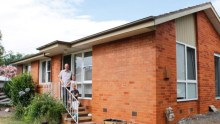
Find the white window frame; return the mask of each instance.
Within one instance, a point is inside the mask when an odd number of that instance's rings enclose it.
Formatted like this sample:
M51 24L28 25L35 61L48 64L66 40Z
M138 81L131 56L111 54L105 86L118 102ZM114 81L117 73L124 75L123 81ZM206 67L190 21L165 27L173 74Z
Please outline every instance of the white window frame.
M214 53L214 57L218 57L220 58L220 54ZM216 95L215 93L215 98L216 100L220 100L220 96L216 96ZM215 83L215 87L216 89L216 85ZM215 62L215 58L214 59ZM216 92L216 91L215 90L215 92Z
M180 83L184 82L182 83L186 84L186 99L177 99L177 102L185 101L198 100L198 85L197 70L197 52L196 47L190 45L177 41L176 40L176 44L179 44L184 45L185 53L185 66L186 70L185 75L186 80L178 80L177 78L177 84ZM187 66L187 47L192 48L195 50L195 72L196 80L188 80L188 78L187 71L188 73ZM196 98L189 99L188 96L188 84L196 84Z
M23 64L22 71L24 74L25 72L30 73L31 71L31 64L29 63L27 64ZM28 68L28 70L25 69L25 66L29 67Z
M85 78L84 75L85 71L84 73L84 53L87 52L92 52L92 49L87 49L85 50L79 51L72 53L71 58L71 71L74 72L75 72L74 67L75 62L74 59L74 55L80 53L82 54L82 59L81 68L82 66L81 71L82 69L81 76L81 82L77 82L77 86L79 83L81 85L82 93L81 92L82 96L83 97L79 97L79 99L86 99L91 100L93 99L89 97L85 97L84 92L84 84L91 84L92 86L92 80L89 80L85 81L84 78Z
M49 60L51 64L51 59L45 59L43 60L40 61L40 66L39 70L40 74L39 79L40 84L44 84L51 83L51 80L49 83L48 78L48 72L50 72L50 77L52 73L51 72L51 68L52 68L50 64L50 71L48 71L47 66ZM42 82L42 63L45 62L46 60L46 69L45 67L46 71L46 74L45 79L46 77L46 82Z

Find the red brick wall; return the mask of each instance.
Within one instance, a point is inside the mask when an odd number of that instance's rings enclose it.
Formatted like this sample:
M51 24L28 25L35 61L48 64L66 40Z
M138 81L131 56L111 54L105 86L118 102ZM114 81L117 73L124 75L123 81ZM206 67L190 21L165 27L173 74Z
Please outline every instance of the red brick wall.
M198 40L197 48L198 54L197 53L198 59L198 72L199 92L199 103L200 113L203 113L208 111L208 105L212 104L219 108L220 106L220 101L216 100L215 99L215 78L214 53L220 53L220 37L217 33L208 19L204 12L201 12L197 13L197 28L198 32L197 36Z
M156 76L157 76L156 80L157 88L156 86L157 96L157 110L156 108L157 116L157 124L164 124L165 122L165 117L164 113L166 108L170 106L172 107L176 105L176 56L176 38L175 33L176 35L175 26L175 21L170 21L157 26L156 35L155 39L157 48L156 59L157 70L156 71ZM164 72L166 68L168 73L170 73L170 77L169 80L164 80Z
M22 74L23 69L23 65L17 65L17 75Z
M35 62L31 62L31 73L30 71L31 74L35 84L39 84L39 61L33 61Z
M51 59L51 75L53 90L53 92L56 98L59 98L60 94L60 88L58 75L59 75L61 69L62 59L62 55L55 55L57 56L53 56Z
M214 59L214 53L220 53L220 37L214 29L212 25L204 13L205 12L200 12L195 15L197 19L197 44L198 78L198 90L199 90L198 94L199 100L190 101L182 102L177 102L176 99L176 50L175 25L175 21L171 21L157 26L156 35L156 39L155 39L157 47L157 60L156 58L157 64L157 124L166 124L165 118L165 114L164 113L166 108L170 106L174 109L175 119L172 123L176 123L179 119L200 113L204 113L208 112L208 105L212 104L220 108L220 101L215 100L215 82ZM165 67L170 75L169 80L164 80L164 75Z
M156 120L156 75L155 71L156 55L155 43L153 42L154 36L154 32L152 32L116 41L104 44L98 45L93 47L93 81L92 90L93 88L92 107L93 121L98 123L102 123L103 119L110 118L122 119L130 122L142 124L153 124ZM132 117L132 111L137 112L137 117ZM103 112L103 108L107 108L107 112Z
M92 100L82 99L79 100L82 106L86 108L86 111L91 112L92 112Z
M157 59L156 57L157 68L156 73L157 71L157 83L156 81L157 87L157 124L164 124L166 123L165 114L165 109L168 107L172 107L174 111L175 116L175 120L171 123L175 123L181 118L186 117L197 113L197 101L177 102L177 95L176 70L176 37L175 22L174 20L158 25L157 27L155 40L156 42L157 54L156 52ZM169 78L168 80L164 79L164 72L167 71ZM189 111L190 108L193 108L193 112Z

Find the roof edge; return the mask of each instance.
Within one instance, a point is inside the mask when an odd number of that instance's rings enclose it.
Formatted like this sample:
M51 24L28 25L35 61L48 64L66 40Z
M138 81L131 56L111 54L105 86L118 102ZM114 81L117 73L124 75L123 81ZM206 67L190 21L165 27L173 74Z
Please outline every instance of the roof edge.
M69 42L56 40L54 41L44 45L37 48L37 50L41 50L50 46L57 44L70 45L72 44Z
M134 26L145 22L154 20L154 16L149 16L145 18L144 18L134 21L128 23L112 28L96 33L82 38L72 41L71 40L71 45L76 44L74 43L82 42L82 41L91 39L95 37L97 37L107 34L120 30Z
M9 64L13 64L12 65L17 63L17 62L21 61L35 57L41 55L45 54L40 52L38 53L24 57L18 60L12 62Z

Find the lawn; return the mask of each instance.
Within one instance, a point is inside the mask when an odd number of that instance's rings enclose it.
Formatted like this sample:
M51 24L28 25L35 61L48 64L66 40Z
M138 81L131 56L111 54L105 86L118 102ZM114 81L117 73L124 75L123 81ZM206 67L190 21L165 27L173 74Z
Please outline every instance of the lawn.
M0 124L28 124L22 121L20 121L12 117L0 117Z
M28 124L24 122L14 118L13 116L14 112L14 108L12 107L4 106L0 106L0 124ZM10 108L10 112L5 112L6 107L7 108Z

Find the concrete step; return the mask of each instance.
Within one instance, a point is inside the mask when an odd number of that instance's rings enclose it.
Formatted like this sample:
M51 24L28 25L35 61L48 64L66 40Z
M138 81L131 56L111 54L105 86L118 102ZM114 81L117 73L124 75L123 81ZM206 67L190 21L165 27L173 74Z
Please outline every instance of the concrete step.
M7 101L5 102L0 102L0 105L12 105L11 101Z
M91 121L92 119L92 117L87 116L85 117L79 117L79 122L83 122L83 123L87 121ZM66 121L74 121L74 119L72 118L65 118Z
M94 122L81 122L78 124L97 124Z
M5 99L0 100L0 102L4 102L9 101L11 100L9 98L5 98Z
M80 116L88 116L89 112L83 111L79 111L78 114Z
M0 95L0 99L7 98L7 96L5 95Z
M85 111L85 107L79 107L78 110L81 111Z
M2 92L0 92L0 96L2 95L6 95Z
M79 122L81 121L85 122L83 121L91 121L92 119L92 117L88 116L84 116L86 117L79 117Z

